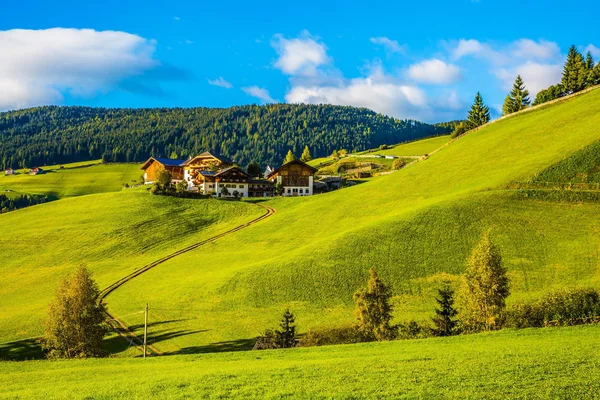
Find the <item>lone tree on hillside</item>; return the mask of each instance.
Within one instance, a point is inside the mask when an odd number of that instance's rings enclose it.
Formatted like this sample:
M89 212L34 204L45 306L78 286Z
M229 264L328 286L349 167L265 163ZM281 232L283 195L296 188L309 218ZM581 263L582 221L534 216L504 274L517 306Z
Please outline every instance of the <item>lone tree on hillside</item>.
M48 358L74 358L93 357L102 355L101 347L103 338L107 331L103 323L104 317L98 303L99 289L90 272L85 267L81 266L72 275L61 283L54 298L49 306L47 318L44 323L44 335L41 342L43 348L48 351Z
M288 150L288 152L284 160L284 164L285 164L292 161L296 160L297 158L292 151L293 150Z
M467 118L470 129L484 125L490 121L490 112L489 107L484 104L481 94L477 92L474 102L468 114Z
M438 290L438 298L437 296L436 301L440 307L435 309L436 316L432 319L435 325L434 332L439 336L450 336L456 333L456 329L458 322L456 318L458 313L454 306L454 291L448 284L442 288Z
M513 107L512 112L516 112L524 109L530 106L531 102L529 96L529 92L526 88L524 83L520 75L517 75L511 91L510 96L513 101Z
M161 189L166 190L170 188L172 179L172 176L170 172L164 169L161 169L157 172L156 177L156 181L160 186Z
M390 302L392 295L391 288L380 279L374 269L370 268L369 273L370 276L366 287L358 290L353 297L355 304L355 309L354 313L357 320L357 328L364 337L369 340L389 340L394 337L395 329L390 324L392 317L393 307Z
M503 265L502 259L499 249L491 242L488 231L483 236L481 240L473 250L471 255L467 262L467 267L465 275L465 284L463 288L466 310L466 325L471 328L488 330L499 328L502 324L503 312L505 308L505 300L510 293L507 272Z
M572 45L569 50L566 61L563 68L562 82L561 82L566 95L581 91L585 88L588 78L585 61L582 55L577 49L575 45Z
M283 315L282 319L280 323L280 330L276 330L275 333L278 348L291 348L296 346L295 333L296 329L295 324L295 318L288 308Z
M312 156L311 154L308 146L305 146L305 147L301 156L300 160L304 162L307 162L312 160Z
M253 161L248 164L247 169L248 174L252 177L257 177L261 176L262 172L262 171L258 163L254 161Z

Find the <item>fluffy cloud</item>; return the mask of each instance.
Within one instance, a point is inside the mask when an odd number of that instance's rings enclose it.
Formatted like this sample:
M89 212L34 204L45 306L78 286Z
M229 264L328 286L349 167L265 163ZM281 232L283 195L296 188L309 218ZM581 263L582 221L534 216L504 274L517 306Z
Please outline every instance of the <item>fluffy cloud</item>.
M329 62L329 59L326 53L326 48L324 44L320 43L307 32L305 30L299 38L288 39L280 35L275 35L271 43L279 56L274 65L288 75L300 75L311 76L316 75L318 67Z
M524 63L508 69L500 69L495 74L503 83L503 87L507 90L511 88L516 76L520 74L527 88L530 92L532 99L541 90L546 88L559 82L562 75L562 68L561 64L542 64L532 61L528 61Z
M369 40L375 44L382 45L387 51L391 53L396 53L394 52L405 54L407 47L406 45L400 45L396 40L392 40L386 37L373 37Z
M418 82L438 84L448 84L457 81L461 76L460 69L455 65L446 63L438 59L430 59L410 66L408 70L408 76Z
M222 77L220 76L219 78L212 80L208 79L208 83L211 85L229 89L233 87L233 85Z
M556 43L542 40L539 43L529 39L522 39L512 43L514 48L512 52L513 56L523 58L553 59L560 56L560 51L559 47Z
M98 31L87 29L74 29L54 28L43 30L16 30L0 31L0 52L4 61L0 65L0 110L14 109L44 104L59 103L63 100L63 93L67 92L74 96L91 96L99 92L105 92L118 87L123 82L129 80L128 84L122 87L139 87L141 83L133 84L132 79L161 66L153 57L156 45L155 41L146 39L136 35L117 31Z
M249 95L258 99L265 103L272 103L277 102L270 95L268 90L264 88L261 88L257 86L250 86L248 87L243 87L242 90Z

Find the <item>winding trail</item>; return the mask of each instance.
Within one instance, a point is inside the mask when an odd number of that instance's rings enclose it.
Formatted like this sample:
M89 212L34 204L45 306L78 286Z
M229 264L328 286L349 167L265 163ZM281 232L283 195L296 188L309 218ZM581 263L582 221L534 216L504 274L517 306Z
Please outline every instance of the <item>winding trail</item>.
M107 323L122 337L128 342L135 345L141 351L143 351L143 340L128 328L126 324L111 314L105 306L105 300L108 295L126 283L145 272L178 256L186 253L212 242L258 223L276 213L276 209L268 206L258 205L266 210L264 214L248 222L199 242L172 253L137 269L128 275L111 284L100 292L98 299L106 318ZM147 350L156 355L162 355L162 351L151 345L147 345Z

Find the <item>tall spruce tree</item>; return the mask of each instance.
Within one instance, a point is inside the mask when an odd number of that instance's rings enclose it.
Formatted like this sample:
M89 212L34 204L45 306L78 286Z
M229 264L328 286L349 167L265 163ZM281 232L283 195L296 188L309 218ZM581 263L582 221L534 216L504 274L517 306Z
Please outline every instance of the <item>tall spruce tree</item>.
M300 160L304 162L308 162L308 161L312 160L312 157L308 146L305 146L305 147L301 156Z
M531 103L529 96L529 92L526 88L522 79L520 75L518 75L513 85L510 95L513 100L514 107L513 108L513 112L519 111L528 107Z
M290 348L295 347L296 343L295 336L296 329L295 322L295 318L288 308L283 315L280 324L280 330L276 330L275 333L277 342L277 346L281 348Z
M357 320L357 327L359 331L367 340L391 340L394 336L394 329L390 324L392 317L393 307L391 303L392 292L390 286L386 285L379 277L372 267L369 271L369 279L366 287L358 290L353 297L355 304L355 316Z
M91 274L85 267L81 266L68 278L61 283L55 297L49 305L48 316L44 323L44 335L41 341L42 347L48 351L48 358L74 358L93 357L102 355L102 341L107 329L103 324L104 318L101 308L98 303L99 289Z
M482 329L487 330L499 328L502 324L503 312L505 308L505 299L510 294L509 283L506 270L503 266L502 258L499 249L491 242L488 231L483 236L481 240L473 250L471 255L467 262L467 266L465 274L465 283L462 289L466 307L465 314L465 323L471 329L478 330Z
M564 65L562 79L561 83L566 94L570 94L578 92L584 89L588 80L588 76L583 57L574 44L572 45L569 50L566 61Z
M436 316L432 319L435 325L434 332L439 336L450 336L456 333L456 329L458 322L456 318L458 312L454 307L454 291L448 284L442 288L438 290L438 297L436 298L439 308L435 309Z
M586 56L585 63L585 67L587 72L587 76L586 87L589 87L593 86L597 83L597 79L594 60L592 55L590 51L588 51Z
M292 151L293 150L288 150L288 152L284 160L284 164L285 164L292 161L296 160L297 158Z
M468 114L467 119L470 129L484 125L490 121L490 112L489 107L484 104L481 94L478 91L475 97L474 102Z

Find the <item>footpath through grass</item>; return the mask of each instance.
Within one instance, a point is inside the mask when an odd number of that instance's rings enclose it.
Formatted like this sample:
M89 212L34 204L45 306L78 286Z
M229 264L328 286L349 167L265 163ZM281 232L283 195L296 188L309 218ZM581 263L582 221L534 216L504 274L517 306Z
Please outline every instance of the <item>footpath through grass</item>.
M93 359L77 361L0 363L0 397L64 399L101 399L124 398L134 399L225 398L265 398L334 399L364 398L538 399L596 398L600 392L600 325L574 327L530 329L520 331L508 330L491 333L444 338L283 350L240 352L189 356L158 357L147 359Z

